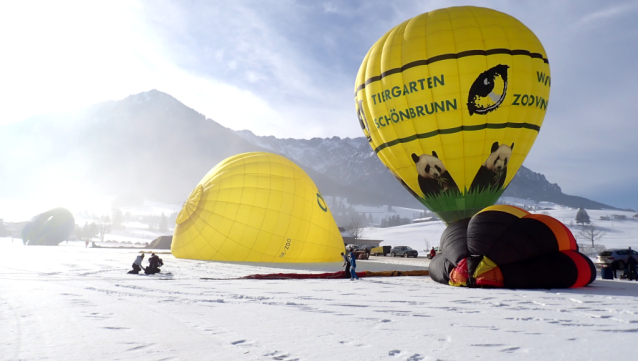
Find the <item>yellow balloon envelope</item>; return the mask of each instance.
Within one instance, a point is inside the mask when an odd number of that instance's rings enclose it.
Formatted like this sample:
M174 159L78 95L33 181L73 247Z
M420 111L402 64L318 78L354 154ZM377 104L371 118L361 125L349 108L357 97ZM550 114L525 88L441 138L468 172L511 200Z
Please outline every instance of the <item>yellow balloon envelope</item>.
M547 56L539 40L527 27L513 17L491 9L466 6L435 10L410 19L392 29L374 44L365 57L358 73L355 85L355 105L361 127L371 146L382 161L414 196L448 223L471 216L498 199L524 161L541 127L547 108L551 82Z
M205 260L259 262L332 262L342 260L340 253L344 251L344 243L334 219L321 194L312 180L304 171L290 160L275 154L257 152L240 154L226 159L215 166L200 182L190 195L178 216L171 247L174 257Z

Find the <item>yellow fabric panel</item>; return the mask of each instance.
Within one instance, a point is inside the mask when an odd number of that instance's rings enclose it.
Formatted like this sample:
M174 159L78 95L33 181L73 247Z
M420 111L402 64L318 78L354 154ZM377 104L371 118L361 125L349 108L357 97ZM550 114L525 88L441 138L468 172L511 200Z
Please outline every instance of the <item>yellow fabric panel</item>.
M499 266L486 256L485 255L475 270L475 271L472 277L477 278L482 274L491 270Z
M374 44L366 55L357 74L355 85L355 106L365 135L382 162L427 205L429 198L420 187L412 153L432 155L435 151L458 188L461 198L466 197L481 168L491 154L494 144L511 147L503 189L507 186L523 162L541 127L547 108L551 83L551 76L546 53L537 37L521 22L510 16L491 9L465 6L440 9L419 15L400 24L389 31ZM446 204L456 203L447 199Z
M316 186L307 174L293 162L281 156L268 153L245 153L228 158L216 165L200 182L191 193L178 216L172 244L172 253L179 258L225 261L264 262L334 262L342 260L340 253L344 251L343 240L331 213Z
M487 207L478 212L479 213L490 211L497 211L511 214L517 217L521 218L530 214L530 213L524 210L517 207L506 205L496 205L488 207Z

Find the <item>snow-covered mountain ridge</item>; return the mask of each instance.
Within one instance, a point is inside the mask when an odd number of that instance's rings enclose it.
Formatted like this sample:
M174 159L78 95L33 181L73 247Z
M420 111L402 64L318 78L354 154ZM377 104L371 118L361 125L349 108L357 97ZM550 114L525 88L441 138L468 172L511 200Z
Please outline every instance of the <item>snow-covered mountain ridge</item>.
M282 154L303 166L314 170L345 186L358 187L362 185L368 190L391 194L401 200L401 204L408 205L407 196L412 197L401 187L389 186L389 183L399 185L374 153L364 137L354 138L339 138L341 137L302 139L281 139L271 136L258 136L247 130L235 131L240 136L251 143L273 152ZM614 207L580 197L565 195L558 184L549 182L544 175L522 166L505 192L503 196L534 200L538 202L548 201L572 207L584 207L590 209L617 209Z
M0 126L0 199L43 197L51 193L50 183L42 180L56 180L56 193L61 194L63 189L70 197L78 197L80 189L87 194L116 196L115 206L140 205L145 198L160 202L181 204L193 188L210 169L227 157L241 153L268 151L281 154L293 160L307 172L324 195L348 199L351 204L371 206L387 205L418 209L425 208L402 187L379 160L363 137L345 138L282 139L257 136L249 131L235 131L227 128L186 106L170 95L156 90L152 90L119 100L100 103L72 113L37 116L24 121ZM544 176L522 167L505 193L518 198L552 202L569 206L591 209L614 208L609 206L578 197L564 195L556 184L549 183Z

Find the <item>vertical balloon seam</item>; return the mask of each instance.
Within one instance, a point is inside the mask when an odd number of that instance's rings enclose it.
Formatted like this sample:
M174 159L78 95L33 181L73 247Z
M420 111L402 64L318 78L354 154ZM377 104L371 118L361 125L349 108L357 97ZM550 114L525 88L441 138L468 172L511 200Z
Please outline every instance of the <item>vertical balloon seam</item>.
M381 49L380 66L379 68L380 72L383 72L383 55L385 54L385 50L386 46L390 46L388 57L388 66L391 67L392 63L391 64L392 54L391 55L392 48L392 44L394 44L398 32L402 25L408 21L406 21L391 29L388 33ZM395 105L395 99L391 99L384 102L383 106L385 109L387 114L391 114L390 109L390 104ZM388 156L392 156L396 160L400 159L396 153L392 149L388 149ZM392 77L387 77L382 79L380 83L383 89L384 83L391 81ZM394 138L398 138L398 135L394 127L390 127L388 133L394 133ZM381 134L384 143L386 140L384 134L379 133ZM387 164L393 164L398 162L390 162Z
M403 44L405 44L406 37L405 32L407 28L418 17L415 17L402 23L406 25L403 28L403 42L400 53L401 57L399 63L402 67L404 64L403 55ZM412 147L408 147L408 143L403 143L402 147L404 151L403 158L410 158L410 155L414 152L410 149L417 149L414 145ZM423 149L422 142L417 140L416 146L421 150L420 155L425 153L432 154L431 149L429 152ZM415 134L419 134L416 130L416 120L411 120L410 125ZM409 188L417 195L417 191L422 193L422 192L419 186L416 191L407 183L409 183L404 181ZM425 203L425 193L419 201L423 206L429 209ZM411 107L409 99L409 94L407 94L405 98L406 103L408 108ZM401 83L405 86L405 82L403 72L400 72L401 79ZM408 159L406 163L411 165L413 163L412 159ZM427 44L425 44L424 48L427 54ZM414 184L414 178L409 181ZM427 29L427 21L424 22ZM412 165L416 170L416 164ZM405 134L401 134L402 136Z
M505 180L507 184L504 184L504 189L507 187L513 178L514 175L522 165L527 155L523 152L521 152L518 148L514 151L520 155L520 165L510 173L512 175L507 175ZM523 109L523 114L522 118L526 121L530 118L530 115L532 110L527 107ZM528 64L529 67L533 69L534 59L532 58L526 58L525 60ZM527 85L528 92L531 92L533 88L533 83L529 81L528 87ZM522 129L518 130L519 136L523 129ZM519 139L517 137L512 139ZM513 149L513 155L515 154ZM513 65L513 58L512 63ZM532 123L535 124L535 122Z
M361 86L358 87L355 83L355 89L359 89L355 91L355 101L357 98L357 92L361 90L362 105L364 105L364 109L368 111L370 119L374 119L375 114L372 113L372 109L367 105L368 101L368 92L366 82L365 84L366 75L369 71L371 58L373 57L373 49L375 49L376 41L366 55L363 60L362 67L365 66L365 68L360 72L361 76ZM377 128L371 127L370 135L371 139L370 145L374 149L378 141L379 135Z
M381 67L382 53L382 49L385 42L390 33L390 30L383 35L381 39L377 40L370 50L371 52L367 65L366 70L366 74L364 74L364 87L362 88L366 90L366 95L367 97L368 85L365 81L367 74L368 70L373 74L376 70L375 63L378 62L379 69ZM375 137L382 143L385 141L382 134L378 131L378 128L375 128ZM376 111L373 113L371 113L373 119L377 116ZM379 87L381 87L383 83L379 82ZM369 107L371 110L375 108ZM370 85L371 88L374 85Z
M390 60L394 57L392 52L397 42L397 39L404 36L405 29L410 20L406 20L391 30L392 36L390 40L390 35L387 39L391 45L388 53ZM394 134L396 138L398 138L403 135L403 130L399 124L397 127L392 127L391 129ZM390 104L396 112L397 107L398 98L393 98L388 102L383 103L386 104ZM400 160L398 159L404 160L404 155L398 154L394 149L391 152L395 159ZM402 64L402 49L399 49L397 52L399 56L399 65ZM396 76L392 77L388 77L387 82L391 85L393 79L396 79ZM387 114L391 114L390 109L388 109L388 105L386 105ZM392 67L393 63L389 60L388 64L391 69ZM405 152L405 144L401 147ZM403 74L400 74L402 80L403 78ZM402 164L402 161L398 162ZM406 100L407 103L407 97Z
M405 32L407 28L410 24L416 18L413 18L406 21L401 24L402 34L403 38L402 42L401 51L399 52L400 58L401 56L399 63L402 67L404 63L403 52L403 47L406 42L407 38ZM404 152L402 157L404 160L412 153L409 146L408 148L408 142L402 145ZM411 128L414 130L414 134L417 134L416 129L415 122L413 119L410 123ZM400 72L400 83L405 85L404 75L403 72ZM410 108L409 94L405 96L405 100L408 108ZM419 147L422 155L424 153L422 148L419 143ZM408 160L407 164L412 164L411 160ZM404 181L405 184L412 189L408 183ZM398 176L402 179L404 178L401 175ZM412 183L415 181L411 179ZM404 135L402 130L402 136ZM413 166L416 167L416 164Z
M500 145L506 142L505 144L509 145L511 139L518 139L517 135L525 128L515 128L505 127L503 133L503 138L498 140ZM516 168L507 173L505 177L503 185L500 190L503 191L506 189L509 184L508 178L512 178L514 174L519 170ZM503 107L499 110L503 111L507 110L507 116L505 120L508 124L510 121L510 114L511 106L509 105L503 104ZM507 41L507 49L513 50L513 47L509 38L510 37L505 36L504 40ZM507 33L500 18L497 25L502 29L504 34L508 34ZM513 67L514 61L513 54L509 54L509 62ZM524 123L528 119L523 116L522 123ZM487 68L489 68L490 64L487 64ZM516 150L519 151L518 147ZM512 144L514 141L512 140Z
M444 148L443 135L439 133L436 137L437 137L440 144L441 151L442 155L441 157L446 160L445 167L452 177L452 173L449 167L448 157L446 156L446 152ZM452 23L450 13L450 9L444 9L449 19L448 20L452 29L451 33L454 40L451 45L454 47L454 51L456 54L456 38L454 32L454 27ZM434 121L436 125L436 129L441 129L439 116L437 112L435 112L434 117ZM429 91L430 98L434 100L434 91L432 87ZM428 75L432 74L431 68L429 63L426 66L428 70ZM427 45L426 41L426 57L428 56ZM457 63L457 73L458 71L458 61Z
M489 147L489 143L488 139L489 129L485 128L484 130L480 130L483 132L483 146L481 152L482 157L481 161L475 169L473 177L476 177L476 175L480 169L483 163L483 159L487 159L485 152ZM481 35L482 50L487 51L485 43L485 39L478 20L476 14L471 10L475 10L472 8L468 8L468 12L472 15L473 18L476 23ZM486 192L482 192L478 191L480 192L475 193L477 197L477 204L490 204L485 200ZM487 55L483 56L484 64L484 69L489 69L489 63L488 65ZM468 195L469 189L467 181L466 185L464 195ZM462 119L465 119L465 112L462 112ZM461 106L463 106L463 102L460 98ZM459 68L459 81L461 73ZM489 117L489 113L484 116ZM486 123L488 123L487 118L486 119ZM462 123L465 125L465 122ZM471 183L468 184L471 186Z

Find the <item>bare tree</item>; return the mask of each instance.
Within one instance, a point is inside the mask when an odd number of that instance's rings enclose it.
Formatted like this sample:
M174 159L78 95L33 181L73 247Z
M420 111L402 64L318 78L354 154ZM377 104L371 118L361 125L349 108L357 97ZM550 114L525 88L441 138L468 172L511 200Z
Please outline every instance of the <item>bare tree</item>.
M111 227L110 220L108 216L104 216L104 217L96 219L97 231L99 239L100 237L100 242L104 242L104 238L106 233L110 231Z
M577 233L576 237L582 239L586 241L591 242L592 248L595 246L595 242L599 241L606 233L600 230L592 223L581 226L581 230Z
M351 219L350 223L346 226L346 230L350 232L353 235L354 239L360 239L363 234L363 230L362 223L358 217L356 218L351 218Z

